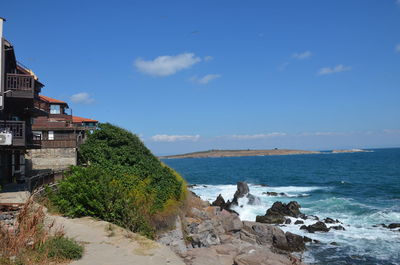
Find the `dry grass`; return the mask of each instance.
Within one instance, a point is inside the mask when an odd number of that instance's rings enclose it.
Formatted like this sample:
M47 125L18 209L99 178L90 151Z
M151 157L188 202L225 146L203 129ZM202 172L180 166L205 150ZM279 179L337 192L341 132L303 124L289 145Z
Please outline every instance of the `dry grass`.
M205 205L205 202L198 197L196 195L189 191L187 195L183 209L183 212L184 216L189 217L193 217L191 218L197 217L192 213L192 209L195 208L199 210L203 210L207 205Z
M49 260L46 256L48 255L39 255L35 250L46 242L52 235L61 237L64 235L62 229L54 229L54 223L51 223L46 226L44 221L45 215L42 206L35 204L32 197L30 197L21 209L15 221L14 226L0 226L0 255L1 257L0 264L50 264L59 263L55 259Z

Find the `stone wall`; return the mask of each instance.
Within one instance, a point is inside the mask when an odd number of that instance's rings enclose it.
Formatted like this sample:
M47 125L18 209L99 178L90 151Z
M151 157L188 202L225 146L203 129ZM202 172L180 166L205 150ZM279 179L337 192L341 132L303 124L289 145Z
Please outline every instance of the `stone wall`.
M47 148L45 149L31 149L27 150L27 152L25 156L27 169L30 170L49 169L58 170L65 169L72 165L77 165L77 152L76 148Z

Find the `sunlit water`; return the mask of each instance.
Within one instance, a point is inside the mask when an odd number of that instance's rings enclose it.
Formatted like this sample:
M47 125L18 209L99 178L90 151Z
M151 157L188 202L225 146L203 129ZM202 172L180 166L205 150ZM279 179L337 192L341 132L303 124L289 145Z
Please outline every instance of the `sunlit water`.
M322 218L329 217L340 220L344 225L345 231L331 231L327 233L320 233L310 234L299 229L299 225L287 225L281 229L314 238L322 243L308 245L308 250L304 255L305 260L310 264L400 264L400 231L394 231L375 225L383 223L400 223L400 148L396 149L377 149L372 152L331 154L274 156L219 158L185 159L168 159L163 161L183 175L190 184L202 184L193 188L193 191L204 199L212 201L220 194L226 199L231 199L236 189L236 181L245 181L250 184L250 193L257 196L261 199L261 204L254 206L247 205L246 199L239 201L242 206L236 209L239 213L242 220L254 221L256 216L265 214L266 210L277 200L284 202L295 200L300 203L302 212ZM262 194L267 191L283 192L290 197L272 197ZM307 220L305 224L310 224L316 221ZM330 242L337 242L337 246L331 245Z

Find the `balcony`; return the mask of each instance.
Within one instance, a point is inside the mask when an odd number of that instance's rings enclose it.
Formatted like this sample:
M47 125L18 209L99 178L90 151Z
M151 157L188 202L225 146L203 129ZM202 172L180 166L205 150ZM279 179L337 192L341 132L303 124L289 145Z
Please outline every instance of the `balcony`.
M34 98L35 88L35 80L32 75L16 74L12 74L8 73L6 74L5 95L6 97L21 98Z
M26 129L25 122L23 121L12 121L6 120L8 121L0 121L0 132L10 132L12 135L12 142L11 146L16 147L22 147L26 145ZM2 147L6 147L8 145L1 145Z

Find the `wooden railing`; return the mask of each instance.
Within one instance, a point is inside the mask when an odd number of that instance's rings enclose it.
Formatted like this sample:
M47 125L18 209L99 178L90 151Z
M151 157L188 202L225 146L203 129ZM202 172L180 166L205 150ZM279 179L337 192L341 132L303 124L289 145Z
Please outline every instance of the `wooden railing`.
M12 145L15 146L25 146L26 142L26 130L25 121L18 121L2 120L4 121L0 121L0 131L3 132L10 132L12 135Z
M33 97L34 93L35 81L33 77L34 76L29 75L17 74L13 74L7 73L6 76L6 88L5 86L6 91L10 91L6 94L6 96L13 97L29 97L29 98Z

